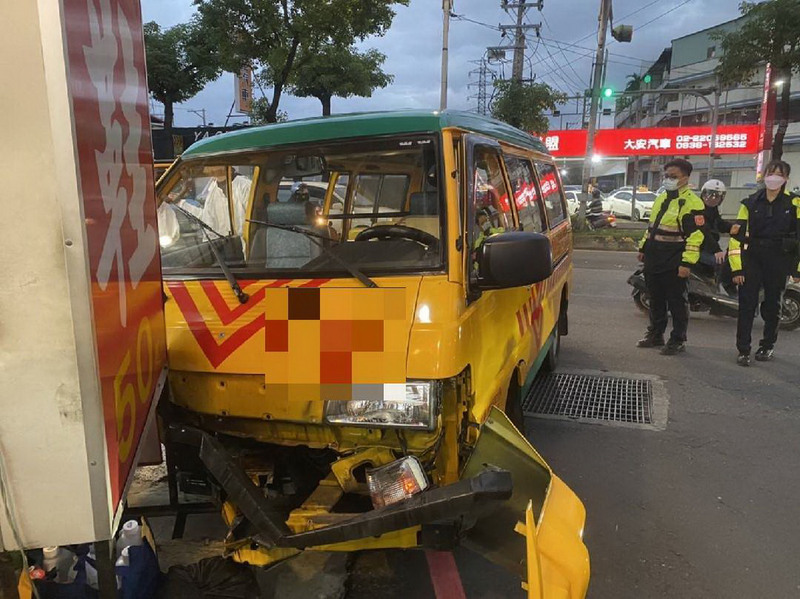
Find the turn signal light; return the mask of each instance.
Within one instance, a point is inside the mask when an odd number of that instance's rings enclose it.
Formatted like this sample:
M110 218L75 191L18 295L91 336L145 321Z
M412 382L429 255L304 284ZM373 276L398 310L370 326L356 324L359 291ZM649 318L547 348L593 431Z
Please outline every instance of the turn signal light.
M407 499L429 487L425 473L418 459L412 455L383 466L367 471L366 475L369 490L374 507L379 508Z

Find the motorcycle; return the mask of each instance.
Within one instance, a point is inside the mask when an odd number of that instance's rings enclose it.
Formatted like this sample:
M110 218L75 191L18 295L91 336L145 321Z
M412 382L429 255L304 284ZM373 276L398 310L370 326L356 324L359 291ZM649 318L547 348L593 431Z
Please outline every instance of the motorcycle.
M709 311L712 315L723 316L738 316L738 297L722 288L715 278L704 276L692 270L688 282L688 290L690 311L696 312ZM783 296L779 327L783 330L792 330L800 327L800 284L789 281ZM639 267L629 278L628 283L633 287L632 296L635 304L642 312L649 313L650 305L649 295L646 287L643 268Z
M604 211L601 215L595 216L587 215L586 220L587 226L589 230L595 230L603 228L616 228L616 217L608 211Z

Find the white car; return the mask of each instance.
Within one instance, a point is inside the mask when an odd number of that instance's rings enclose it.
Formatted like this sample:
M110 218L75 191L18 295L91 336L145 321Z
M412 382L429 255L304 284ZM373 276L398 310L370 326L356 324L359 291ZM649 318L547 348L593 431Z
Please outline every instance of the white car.
M567 204L568 211L569 215L574 215L578 212L580 203L578 191L572 191L568 190L564 192Z
M632 216L631 210L631 206L633 194L631 190L620 189L614 192L608 196L604 202L604 207L607 203L609 211L616 216L631 219L635 221L649 218L652 208L657 196L652 192L637 192L635 212Z

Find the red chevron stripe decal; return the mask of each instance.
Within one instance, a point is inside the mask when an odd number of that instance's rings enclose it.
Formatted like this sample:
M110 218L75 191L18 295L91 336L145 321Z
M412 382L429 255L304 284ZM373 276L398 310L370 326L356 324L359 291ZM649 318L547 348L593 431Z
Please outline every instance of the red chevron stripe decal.
M265 314L261 312L249 323L233 332L229 337L218 344L214 336L209 329L202 315L184 283L168 283L169 288L190 329L201 350L215 369L237 349L257 332L265 327Z
M174 299L200 348L213 367L216 368L244 343L265 327L265 317L262 303L265 298L265 289L287 286L293 279L279 279L263 285L254 291L248 288L258 285L259 281L241 281L242 288L250 293L250 300L245 304L236 303L230 307L214 281L201 281L200 286L211 305L221 324L227 327L250 312L255 312L255 317L249 322L235 331L226 339L219 343L208 327L207 323L185 284L181 282L172 282L166 283ZM298 287L321 287L331 279L310 279Z

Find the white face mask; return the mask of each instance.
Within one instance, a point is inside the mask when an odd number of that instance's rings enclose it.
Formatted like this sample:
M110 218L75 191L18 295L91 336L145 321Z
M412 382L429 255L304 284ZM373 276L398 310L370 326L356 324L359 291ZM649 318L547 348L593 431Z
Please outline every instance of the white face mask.
M772 174L774 175L769 175L764 178L764 182L767 189L774 191L779 189L786 183L786 179L780 175Z
M678 179L670 178L665 178L662 183L666 191L674 191L678 189Z

